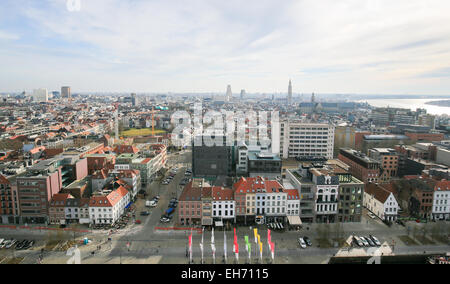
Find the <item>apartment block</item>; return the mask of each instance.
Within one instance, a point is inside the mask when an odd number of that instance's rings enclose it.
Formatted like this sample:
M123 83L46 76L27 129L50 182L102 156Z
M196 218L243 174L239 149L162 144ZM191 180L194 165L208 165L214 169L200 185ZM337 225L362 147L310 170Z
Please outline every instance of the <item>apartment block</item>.
M334 144L335 134L334 136L335 128L333 125L318 123L307 123L300 121L296 121L284 120L279 123L279 132L277 127L273 127L272 132L272 152L275 154L279 154L282 159L310 156L322 156L331 159L333 158Z

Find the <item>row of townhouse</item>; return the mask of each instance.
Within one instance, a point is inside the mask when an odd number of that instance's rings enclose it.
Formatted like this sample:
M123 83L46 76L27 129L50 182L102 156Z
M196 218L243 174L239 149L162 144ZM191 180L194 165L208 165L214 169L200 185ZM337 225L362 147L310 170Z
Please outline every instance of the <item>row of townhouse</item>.
M216 187L212 187L202 179L195 179L185 187L180 197L180 202L178 210L179 223L183 225L198 224L209 226L213 225L222 226L224 222L235 223L260 223L269 222L277 220L283 222L290 216L299 216L300 201L297 190L287 190L277 181L266 180L261 177L255 177L253 178L242 178L230 188Z
M364 193L364 183L354 177L344 168L339 164L320 164L302 163L298 169L288 169L286 172L286 179L282 182L286 188L297 190L300 197L300 210L299 214L302 223L324 223L347 222L361 222Z
M51 224L71 224L69 223L111 225L115 223L125 212L131 201L130 187L123 180L117 180L102 190L95 193L92 197L77 199L67 193L59 193L54 195L50 201L49 212L49 220Z
M405 176L403 180L398 181L394 184L396 188L400 188L410 193L408 196L402 196L401 203L402 201L402 208L407 209L410 215L416 217L431 220L450 220L450 181L446 178L442 179L438 176L426 175L425 174L420 176Z
M166 166L167 158L167 149L165 145L159 144L154 144L149 146L149 149L140 154L133 152L127 152L119 155L116 158L115 170L136 170L140 171L141 181L142 187L145 187L151 183L156 177L158 172Z

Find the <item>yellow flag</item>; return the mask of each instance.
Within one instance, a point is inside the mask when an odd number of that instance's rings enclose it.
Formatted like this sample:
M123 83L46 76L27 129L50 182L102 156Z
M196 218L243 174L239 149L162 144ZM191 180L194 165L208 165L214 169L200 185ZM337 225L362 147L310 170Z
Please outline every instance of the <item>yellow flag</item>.
M260 249L260 253L264 252L263 251L263 246L262 242L259 242Z
M260 242L260 235L258 233L257 238L259 244Z
M254 229L254 233L255 241L257 239L258 231L257 233L257 228Z

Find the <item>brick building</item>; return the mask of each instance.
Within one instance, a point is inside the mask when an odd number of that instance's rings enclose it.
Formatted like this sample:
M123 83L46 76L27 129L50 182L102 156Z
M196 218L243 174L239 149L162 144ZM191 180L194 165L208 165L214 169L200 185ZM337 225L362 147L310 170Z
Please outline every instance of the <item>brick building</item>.
M358 179L366 183L372 182L373 183L378 183L379 181L381 169L381 163L378 161L368 157L364 154L360 152L350 149L341 149L339 154L338 159L342 161L349 166L349 172Z

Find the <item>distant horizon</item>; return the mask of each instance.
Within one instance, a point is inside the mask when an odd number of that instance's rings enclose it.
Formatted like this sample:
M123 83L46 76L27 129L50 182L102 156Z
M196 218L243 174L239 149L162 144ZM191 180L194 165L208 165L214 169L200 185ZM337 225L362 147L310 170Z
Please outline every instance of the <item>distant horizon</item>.
M366 97L377 96L378 98L385 99L388 97L392 97L392 99L407 99L413 97L427 99L432 99L436 97L443 98L450 98L450 94L410 94L378 93L355 93L333 92L329 93L309 92L299 93L293 92L294 98L300 96L311 96L313 93L318 96L326 96L341 95L353 97ZM72 94L81 95L129 95L133 93L137 94L138 96L143 95L216 95L218 96L227 94L224 92L159 92L151 91L153 92L137 91L82 91L78 92L72 89L71 90ZM287 93L279 92L247 92L246 90L245 97L254 96L266 96L270 95L279 96L287 96ZM0 95L18 95L24 92L24 90L20 91L16 91L10 92L0 91ZM61 92L61 89L47 89L48 93L57 92ZM240 98L240 91L238 92L233 92L233 98ZM33 90L25 90L25 94L32 94ZM35 89L41 89L40 87Z

